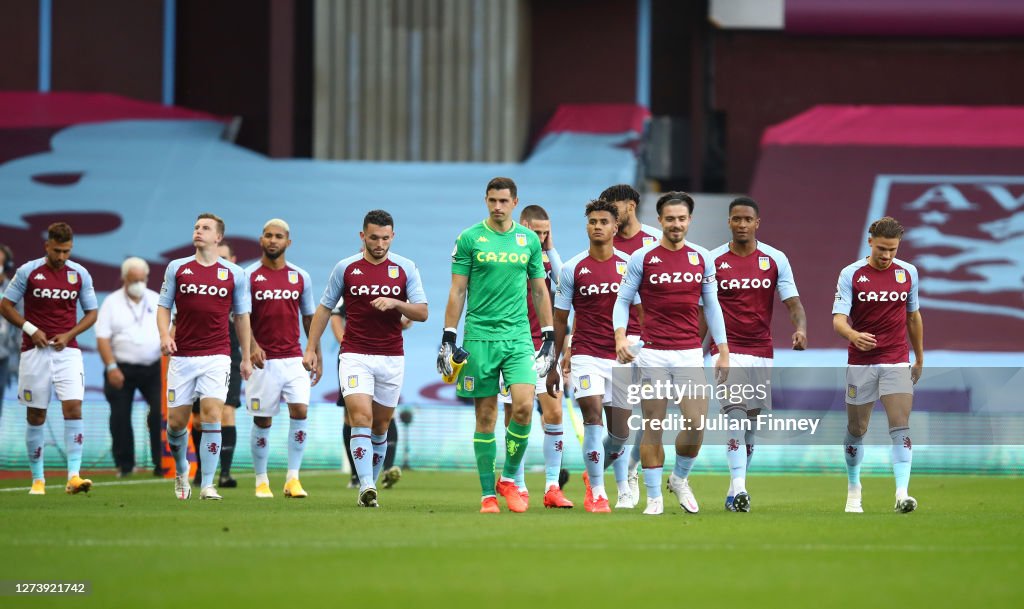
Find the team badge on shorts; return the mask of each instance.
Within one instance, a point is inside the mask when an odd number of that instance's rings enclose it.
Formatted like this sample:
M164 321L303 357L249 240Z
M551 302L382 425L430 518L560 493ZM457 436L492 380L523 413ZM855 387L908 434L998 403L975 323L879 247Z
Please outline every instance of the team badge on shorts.
M356 388L358 385L358 376L354 375L348 376L347 384L349 388Z
M464 385L465 391L473 391L475 387L475 378L470 376L464 377Z
M853 399L857 397L857 387L849 383L847 391L847 397Z
M260 400L257 398L255 398L251 400L250 405L252 410L257 411L260 409Z
M758 262L760 270L765 271L769 270L770 266L770 258L767 256L761 256L758 258Z
M654 243L656 239L652 236L646 236L642 238L642 242L644 247L648 246Z
M591 381L588 375L582 375L579 379L580 385L581 390L589 390L591 387Z
M76 284L78 281L78 276L76 271L70 270L67 273L67 280L69 284Z
M399 266L392 266L388 265L388 275L390 279L395 279L399 277Z
M616 262L616 272L621 275L625 275L627 268L627 262Z
M699 265L699 256L697 252L688 252L688 260L691 265Z
M31 390L26 389L23 393L24 401L28 402L32 402L32 394Z
M167 396L168 402L174 403L175 399L175 390L171 389L169 390L168 391L168 398Z
M896 282L902 284L906 282L906 272L901 269L897 269L894 273Z
M515 237L517 245L524 248L527 244L527 238L525 234L521 233L516 233Z
M227 280L229 275L228 269L222 268L217 270L217 276L218 280Z
M297 271L288 271L288 280L290 284L298 284L299 280L299 275Z

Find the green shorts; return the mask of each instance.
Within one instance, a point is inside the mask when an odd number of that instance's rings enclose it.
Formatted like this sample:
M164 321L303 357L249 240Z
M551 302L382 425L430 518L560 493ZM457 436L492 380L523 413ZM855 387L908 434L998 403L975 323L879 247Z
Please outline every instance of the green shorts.
M531 338L527 335L526 339L490 341L466 340L462 347L469 352L470 356L460 373L457 386L457 396L462 397L489 397L499 395L499 375L503 375L506 385L521 383L535 385L537 378L534 364L535 352Z

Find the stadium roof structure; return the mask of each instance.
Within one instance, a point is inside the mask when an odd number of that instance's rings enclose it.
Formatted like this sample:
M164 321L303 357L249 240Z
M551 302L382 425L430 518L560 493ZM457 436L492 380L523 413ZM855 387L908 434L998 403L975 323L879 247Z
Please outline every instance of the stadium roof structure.
M759 237L785 251L792 262L810 323L809 334L812 343L841 346L828 323L836 279L841 268L868 253L867 230L873 220L890 214L907 227L897 257L918 267L920 274L920 298L926 322L926 348L977 351L1021 351L1019 337L1024 335L1024 129L1024 107L896 106L854 106L822 105L774 126L765 131L751 193L762 206L764 219ZM781 312L776 319L776 337L789 336Z

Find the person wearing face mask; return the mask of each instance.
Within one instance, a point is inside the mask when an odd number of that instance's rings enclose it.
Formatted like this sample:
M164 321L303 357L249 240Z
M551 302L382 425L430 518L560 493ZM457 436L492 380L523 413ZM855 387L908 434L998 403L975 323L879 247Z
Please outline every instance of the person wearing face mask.
M149 405L147 424L150 436L150 450L155 476L162 476L165 472L160 466L162 450L160 401L161 397L160 338L156 318L158 294L147 287L150 266L143 258L129 257L121 264L123 286L107 296L100 308L96 326L97 346L105 368L104 393L111 409L109 423L112 440L112 455L120 477L131 474L135 467L135 445L131 419L132 404L137 389Z

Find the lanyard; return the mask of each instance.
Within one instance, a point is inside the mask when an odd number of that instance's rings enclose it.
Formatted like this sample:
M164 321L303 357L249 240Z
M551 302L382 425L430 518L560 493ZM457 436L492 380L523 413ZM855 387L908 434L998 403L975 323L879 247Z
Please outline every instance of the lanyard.
M140 313L136 315L132 300L131 300L126 291L124 293L126 304L134 320L135 325L141 326L146 312L146 296L144 293L140 301Z

